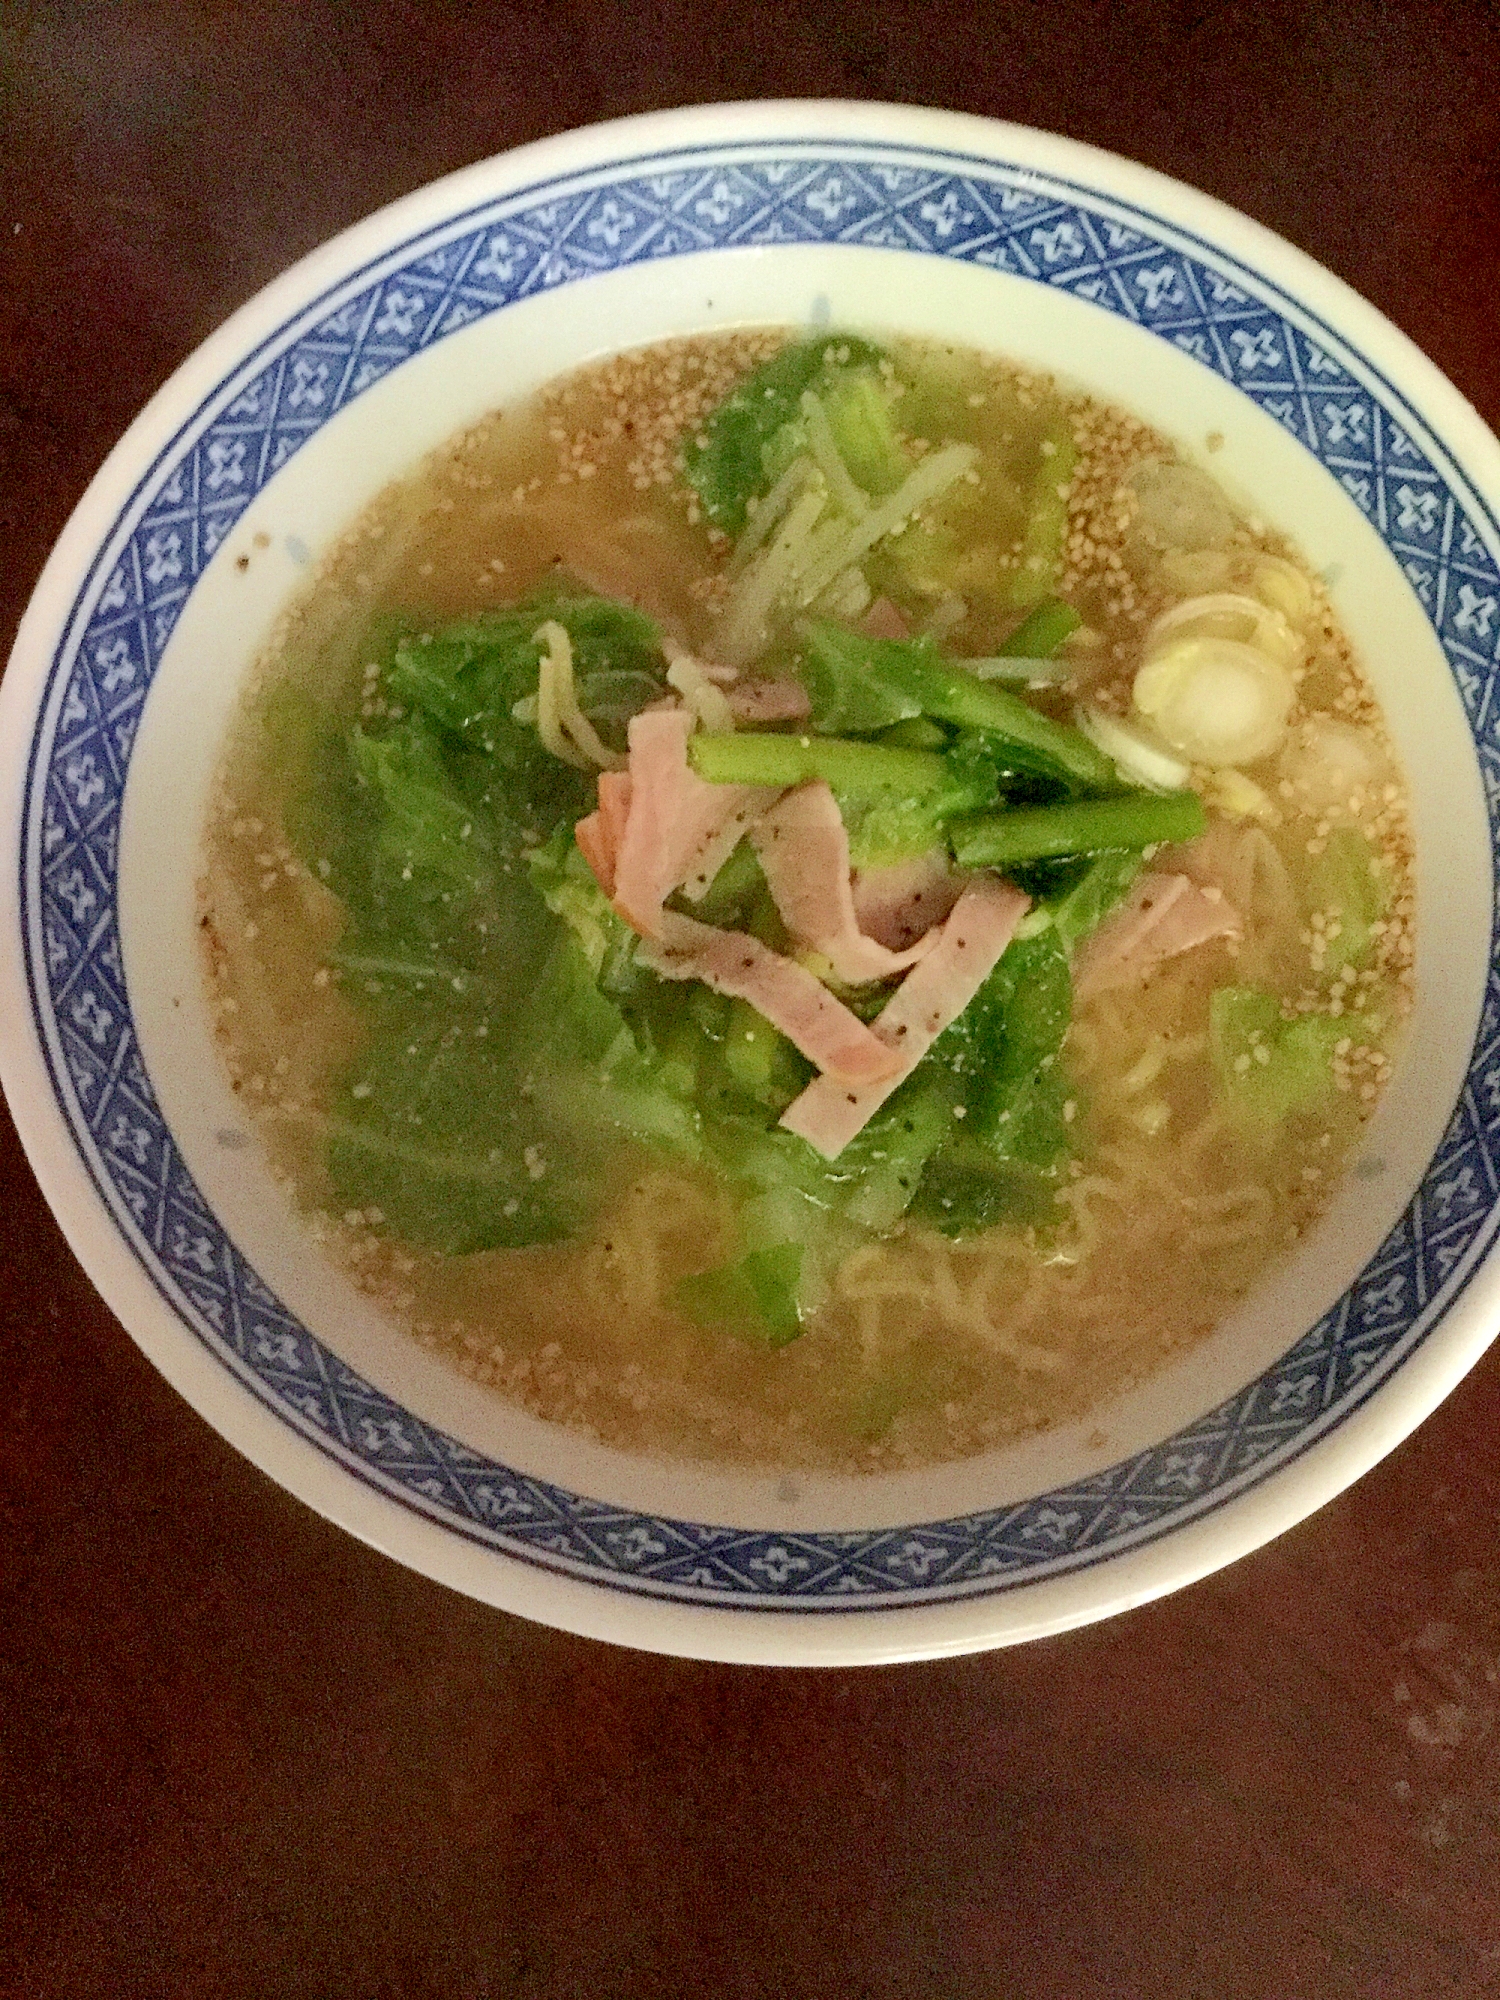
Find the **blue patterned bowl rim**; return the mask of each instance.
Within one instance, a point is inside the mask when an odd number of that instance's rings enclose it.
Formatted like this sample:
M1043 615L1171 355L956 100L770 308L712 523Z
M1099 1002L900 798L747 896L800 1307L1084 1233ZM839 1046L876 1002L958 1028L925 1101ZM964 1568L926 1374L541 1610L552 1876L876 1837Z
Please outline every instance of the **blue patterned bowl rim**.
M994 1599L1146 1549L1281 1473L1365 1406L1443 1321L1479 1270L1500 1216L1494 1133L1500 1125L1500 1011L1493 953L1482 1027L1446 1137L1399 1224L1345 1296L1262 1377L1171 1438L1066 1489L954 1519L841 1533L751 1531L631 1512L513 1471L420 1421L340 1362L260 1280L206 1206L167 1128L135 1040L118 937L117 828L133 740L157 664L198 578L252 497L338 410L435 341L533 294L655 259L763 243L867 244L985 266L1084 298L1176 346L1243 392L1325 465L1389 546L1431 621L1470 720L1492 813L1500 788L1492 709L1500 636L1500 528L1402 392L1348 337L1216 240L1117 192L1122 182L1153 196L1173 185L1064 142L1044 142L1073 172L1038 170L1036 136L972 121L845 107L846 135L801 137L763 106L744 134L714 141L700 112L595 129L588 162L530 176L564 141L492 165L492 187L298 299L274 330L234 356L165 437L73 576L72 604L27 725L18 918L35 1035L73 1151L131 1256L177 1323L275 1417L364 1487L483 1551L599 1591L717 1612L839 1616ZM920 144L901 129L920 116L965 144ZM558 1621L607 1630L594 1616L541 1593ZM823 106L800 127L824 135L839 124ZM646 125L661 143L626 155L624 142ZM442 186L471 193L477 169Z

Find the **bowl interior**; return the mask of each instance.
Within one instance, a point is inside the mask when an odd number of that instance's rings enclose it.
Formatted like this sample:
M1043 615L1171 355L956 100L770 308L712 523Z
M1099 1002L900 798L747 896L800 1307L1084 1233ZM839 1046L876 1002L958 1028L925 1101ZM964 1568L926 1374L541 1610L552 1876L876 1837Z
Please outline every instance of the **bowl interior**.
M1085 193L999 159L962 162L868 141L606 166L470 210L440 200L371 267L333 254L178 406L129 502L89 524L97 557L60 607L31 745L22 912L39 1037L73 1145L129 1255L148 1271L174 1321L337 1468L467 1539L592 1582L696 1604L902 1605L984 1597L1094 1565L1203 1518L1352 1421L1373 1390L1444 1318L1488 1240L1497 1190L1475 1047L1491 953L1492 839L1476 744L1500 621L1494 522L1388 374L1391 357L1358 348L1264 270L1111 193ZM1418 998L1404 1059L1332 1210L1294 1257L1200 1348L1076 1426L939 1471L852 1478L738 1474L634 1459L540 1424L458 1377L394 1331L310 1245L269 1176L214 1050L195 946L196 833L233 700L290 595L369 498L465 423L592 357L657 338L747 324L830 325L945 337L1033 362L1137 412L1199 454L1220 433L1210 469L1233 495L1289 532L1320 571L1372 677L1408 769L1419 850ZM1260 266L1276 258L1243 227Z

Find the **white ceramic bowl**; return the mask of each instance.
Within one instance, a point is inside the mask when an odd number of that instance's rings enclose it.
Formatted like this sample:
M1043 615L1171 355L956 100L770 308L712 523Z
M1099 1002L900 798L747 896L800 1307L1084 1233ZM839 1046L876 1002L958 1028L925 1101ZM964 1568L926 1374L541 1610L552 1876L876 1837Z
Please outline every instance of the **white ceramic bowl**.
M1500 1015L1489 996L1498 753L1490 715L1500 628L1500 449L1465 402L1393 328L1322 269L1239 215L1138 167L1057 138L953 115L849 104L765 104L664 114L586 130L476 166L397 203L310 256L245 307L187 362L129 429L78 507L37 587L0 694L0 769L11 849L4 874L3 1077L13 1111L46 1194L91 1278L156 1365L225 1437L306 1502L401 1560L498 1606L636 1646L733 1659L824 1663L920 1656L1010 1642L1112 1613L1193 1579L1268 1539L1340 1490L1410 1431L1474 1362L1496 1330ZM195 868L209 774L241 679L307 567L386 481L483 411L597 355L656 338L759 321L937 334L1035 360L1139 412L1193 449L1221 431L1215 476L1299 539L1364 656L1408 765L1419 848L1419 993L1406 1056L1332 1213L1288 1266L1191 1355L1071 1429L933 1473L838 1479L705 1473L629 1458L512 1412L398 1335L312 1248L271 1181L214 1053L193 937Z

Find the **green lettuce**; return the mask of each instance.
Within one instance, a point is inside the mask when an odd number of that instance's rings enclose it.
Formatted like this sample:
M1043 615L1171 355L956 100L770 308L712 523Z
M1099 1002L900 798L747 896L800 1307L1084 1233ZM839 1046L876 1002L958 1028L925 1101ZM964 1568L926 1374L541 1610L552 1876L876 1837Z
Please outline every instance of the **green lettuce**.
M1220 987L1210 999L1210 1050L1220 1089L1243 1126L1270 1140L1291 1118L1315 1114L1329 1103L1336 1089L1332 1062L1336 1043L1350 1033L1348 1020L1313 1013L1284 1020L1277 996L1256 987Z
M800 1244L790 1243L750 1252L738 1260L680 1280L673 1291L673 1301L684 1314L702 1326L775 1348L795 1340L802 1330L802 1310L798 1299L804 1250Z
M1350 966L1361 967L1369 961L1374 943L1373 925L1388 914L1389 881L1365 835L1352 828L1338 828L1329 836L1325 850L1312 862L1308 900L1311 909L1333 918L1338 928L1335 936L1324 930L1323 968L1334 975Z
M1054 925L1036 934L1011 944L965 1012L941 1035L915 1076L930 1068L944 1077L949 1098L949 1133L926 1167L914 1212L951 1235L974 1234L1003 1219L1036 1222L1047 1218L1063 1164L1073 1155L1064 1106L1067 1094L1058 1061L1073 1011L1068 953Z
M820 336L788 346L748 375L717 408L686 447L685 476L698 495L706 520L731 535L738 535L748 519L750 502L764 495L789 462L805 447L800 406L804 391L820 393L842 448L849 447L868 473L882 461L883 443L874 431L875 419L859 392L839 391L840 378L848 371L860 372L880 362L880 350L851 336Z

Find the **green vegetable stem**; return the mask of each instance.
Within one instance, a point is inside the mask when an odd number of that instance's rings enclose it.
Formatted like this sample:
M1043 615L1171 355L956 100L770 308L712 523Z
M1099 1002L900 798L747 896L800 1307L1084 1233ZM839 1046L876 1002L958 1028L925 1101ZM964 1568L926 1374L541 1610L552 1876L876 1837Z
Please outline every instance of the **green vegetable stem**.
M1060 598L1050 597L1033 607L997 649L997 655L1008 658L1049 659L1081 623L1080 615Z
M1117 789L1118 779L1112 762L1077 730L1053 720L1016 695L946 660L933 640L879 640L830 622L812 622L806 627L802 674L809 691L816 728L871 731L922 715L985 734L1020 753L1026 764L1087 789Z
M1001 868L1048 858L1095 853L1113 849L1138 850L1163 842L1183 842L1199 836L1206 826L1206 814L1197 793L1187 791L1165 794L1138 793L1110 799L1078 801L1026 810L962 816L952 823L955 856L963 866Z
M791 735L743 731L723 735L695 734L689 742L689 760L697 774L710 782L787 787L819 778L849 798L925 798L940 794L951 786L951 772L943 754L818 735Z

